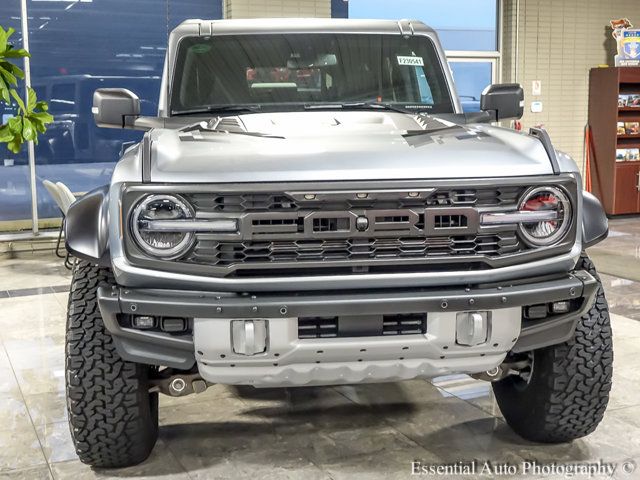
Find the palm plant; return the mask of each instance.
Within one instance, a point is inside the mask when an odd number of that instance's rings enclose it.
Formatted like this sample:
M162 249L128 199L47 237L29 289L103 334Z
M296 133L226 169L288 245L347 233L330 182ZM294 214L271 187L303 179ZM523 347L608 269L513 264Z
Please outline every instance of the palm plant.
M53 121L52 115L48 113L48 104L44 101L38 101L35 91L31 88L27 89L26 101L22 99L15 88L19 79L24 79L24 72L16 65L11 62L31 55L24 49L16 48L8 41L15 31L12 27L7 30L0 26L0 101L10 106L14 100L18 109L15 115L4 124L0 124L0 143L6 143L7 148L14 153L18 153L25 142L30 141L38 144L38 134L46 132L46 125Z

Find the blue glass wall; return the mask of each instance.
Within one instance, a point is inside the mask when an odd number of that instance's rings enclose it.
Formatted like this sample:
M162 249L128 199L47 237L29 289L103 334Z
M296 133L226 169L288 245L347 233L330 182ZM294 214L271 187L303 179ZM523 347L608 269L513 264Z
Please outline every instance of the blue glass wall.
M482 50L493 51L497 50L497 0L491 0L377 0L348 0L348 18L395 19L416 19L421 20L436 29L446 50Z
M155 114L168 35L171 29L187 18L222 18L222 0L70 0L46 1L28 0L32 83L39 97L48 101L55 120L36 148L36 169L38 188L38 209L40 218L54 218L60 216L54 202L42 185L42 180L62 181L75 192L84 192L107 183L123 145L140 139L141 133L118 130L99 129L94 125L91 110L93 90L102 87L127 87L141 97L143 114ZM0 158L11 158L13 165L0 171L0 222L30 218L30 192L21 188L3 188L3 185L23 185L28 176L26 147L18 156L4 150ZM0 24L20 24L19 0L2 0ZM10 9L7 19L7 1Z
M15 218L18 213L20 218L25 220L19 227L31 228L27 220L31 217L30 204L30 194L29 173L27 168L15 165L14 155L6 149L4 145L0 143L0 231L14 228L4 220ZM0 9L0 24L6 29L13 27L16 31L10 39L11 43L17 48L21 47L22 41L20 6L20 0L2 0L2 5ZM15 104L8 107L0 102L0 123L5 123L14 115L16 108Z

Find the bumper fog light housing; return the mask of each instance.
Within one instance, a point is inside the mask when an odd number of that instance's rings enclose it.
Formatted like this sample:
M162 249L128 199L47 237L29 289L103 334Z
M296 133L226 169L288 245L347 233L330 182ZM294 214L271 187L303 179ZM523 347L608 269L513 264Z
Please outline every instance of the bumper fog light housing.
M561 301L553 302L552 305L551 309L554 314L568 313L570 310L570 301L566 300L565 301Z
M132 319L132 326L137 329L142 330L146 330L155 328L156 324L156 318L152 316L134 316Z

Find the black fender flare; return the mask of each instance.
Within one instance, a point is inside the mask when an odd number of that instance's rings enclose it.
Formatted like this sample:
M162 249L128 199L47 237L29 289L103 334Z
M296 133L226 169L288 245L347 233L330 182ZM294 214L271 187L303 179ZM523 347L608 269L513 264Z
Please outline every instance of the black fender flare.
M589 192L583 191L582 237L583 247L585 249L594 245L607 238L609 232L607 216L599 200Z
M78 258L107 267L111 266L108 237L109 211L108 207L109 201L109 186L105 185L89 192L71 205L65 217L65 244L69 253Z

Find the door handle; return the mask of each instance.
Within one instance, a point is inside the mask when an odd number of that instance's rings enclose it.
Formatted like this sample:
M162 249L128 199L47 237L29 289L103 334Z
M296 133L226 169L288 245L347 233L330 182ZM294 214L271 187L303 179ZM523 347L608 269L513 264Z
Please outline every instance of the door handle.
M637 191L639 191L640 193L640 171L636 173L637 178L636 187Z

